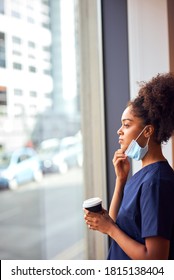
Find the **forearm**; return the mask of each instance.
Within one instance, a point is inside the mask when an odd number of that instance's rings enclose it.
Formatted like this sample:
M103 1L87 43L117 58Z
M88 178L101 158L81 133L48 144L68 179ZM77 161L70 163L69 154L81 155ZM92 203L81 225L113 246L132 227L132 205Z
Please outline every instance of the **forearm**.
M108 235L117 242L117 243L122 249L132 260L137 260L135 259L142 260L148 259L148 253L146 248L145 245L138 242L131 238L116 225L113 224L111 227L109 232Z
M116 221L117 215L122 201L123 195L123 191L125 183L125 181L116 180L116 183L113 195L110 206L109 210L109 214L111 218L115 221Z
M158 236L150 237L146 239L145 240L145 244L140 243L130 237L124 232L115 224L110 224L110 226L108 230L108 235L117 242L117 243L128 256L133 260L167 260L168 258L169 253L170 241L162 237Z

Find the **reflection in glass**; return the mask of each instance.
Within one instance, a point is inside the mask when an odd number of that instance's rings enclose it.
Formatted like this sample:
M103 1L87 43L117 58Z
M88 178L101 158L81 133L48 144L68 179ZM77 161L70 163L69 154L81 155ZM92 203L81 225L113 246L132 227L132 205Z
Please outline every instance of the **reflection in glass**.
M81 120L79 88L80 77L78 71L79 67L78 30L77 4L75 0L27 1L19 1L15 3L11 0L1 2L0 27L0 152L0 259L81 259L85 258L84 226L82 209L83 193L83 178L82 174L83 162L83 142L81 130ZM5 93L6 102L2 102L2 97ZM34 155L25 154L31 150ZM9 153L13 153L13 157L8 157ZM30 15L32 10L32 20Z

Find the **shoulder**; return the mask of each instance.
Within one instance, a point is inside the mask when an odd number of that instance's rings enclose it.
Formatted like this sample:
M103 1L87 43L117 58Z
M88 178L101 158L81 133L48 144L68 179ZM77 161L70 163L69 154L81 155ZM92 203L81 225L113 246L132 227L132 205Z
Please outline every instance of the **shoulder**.
M152 164L148 166L147 171L143 179L142 186L144 191L152 187L160 189L165 187L166 188L170 188L173 193L174 191L174 171L167 161L165 162L159 162Z
M172 180L173 182L174 178L174 171L167 161L162 161L154 163L153 163L145 167L146 170L144 178L144 182L145 181L149 179L153 179L151 178L157 179Z

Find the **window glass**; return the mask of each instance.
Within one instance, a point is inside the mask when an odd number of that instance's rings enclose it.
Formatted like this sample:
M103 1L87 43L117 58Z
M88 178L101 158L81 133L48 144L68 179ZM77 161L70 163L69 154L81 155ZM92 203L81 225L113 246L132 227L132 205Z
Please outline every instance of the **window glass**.
M14 89L14 95L18 96L22 96L23 93L21 89Z
M0 259L84 259L86 255L85 229L82 206L84 189L83 170L83 138L81 124L80 96L79 87L81 77L79 71L79 59L78 16L76 0L26 1L17 1L20 12L11 9L14 0L0 1L0 11L3 12L5 1L4 21L7 25L4 33L2 24L0 28L0 71L4 71L0 78L0 111L1 116L0 125L0 253ZM29 8L32 12L32 18L27 22L27 15ZM34 57L34 65L30 64L30 57ZM4 64L7 57L8 63ZM3 116L1 112L6 112ZM22 56L13 56L18 54Z
M5 53L5 34L2 32L0 32L0 67L4 67L6 66Z
M0 86L0 104L1 107L0 110L1 113L4 108L5 106L6 108L7 102L6 88L2 86Z
M0 13L2 13L3 15L4 11L4 0L0 0Z

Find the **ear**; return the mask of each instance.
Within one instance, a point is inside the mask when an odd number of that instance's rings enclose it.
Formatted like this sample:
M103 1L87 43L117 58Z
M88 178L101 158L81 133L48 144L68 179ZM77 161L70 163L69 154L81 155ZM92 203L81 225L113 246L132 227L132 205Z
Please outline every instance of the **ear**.
M154 126L152 125L147 125L144 131L144 136L148 138L151 137L151 136L154 132Z

